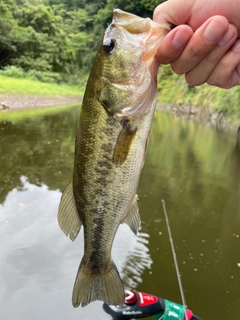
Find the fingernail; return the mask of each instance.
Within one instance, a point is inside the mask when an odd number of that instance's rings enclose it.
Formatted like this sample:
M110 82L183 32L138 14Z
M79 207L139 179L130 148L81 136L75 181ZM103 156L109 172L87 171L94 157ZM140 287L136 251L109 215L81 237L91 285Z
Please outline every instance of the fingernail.
M177 31L174 36L172 42L175 47L179 49L182 49L187 43L189 39L189 34L186 34L180 31Z
M233 45L232 50L233 51L237 53L239 53L240 51L240 41L238 41Z
M230 28L226 34L224 36L218 43L219 46L225 46L227 45L234 40L234 34L235 36L234 30Z
M228 33L220 40L222 41L218 42L218 45L222 46L226 46L229 42L231 40L231 36L230 38Z
M212 20L208 25L204 32L204 35L206 39L210 42L215 42L222 36L225 31L226 33L226 27L223 25L219 23L219 21Z

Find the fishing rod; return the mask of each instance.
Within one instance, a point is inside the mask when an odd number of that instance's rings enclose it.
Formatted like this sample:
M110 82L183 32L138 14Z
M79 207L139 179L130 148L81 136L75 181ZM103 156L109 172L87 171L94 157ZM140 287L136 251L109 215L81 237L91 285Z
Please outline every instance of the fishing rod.
M166 222L173 255L181 296L183 305L178 304L162 298L146 293L136 291L129 289L125 289L125 300L123 305L117 306L109 305L105 303L103 305L103 310L111 316L113 320L130 320L152 316L154 315L154 320L203 320L194 314L191 310L187 309L184 293L175 250L174 246L169 222L165 204L164 200L162 200L164 213Z
M174 263L178 281L181 297L184 308L185 306L185 311L187 308L186 301L185 297L182 283L181 279L181 275L179 269L177 258L177 256L175 250L173 239L172 237L170 225L166 208L165 202L166 201L162 200L163 209L166 223L168 232L169 239L171 247ZM187 319L185 320L189 320L188 317L187 312L185 318Z

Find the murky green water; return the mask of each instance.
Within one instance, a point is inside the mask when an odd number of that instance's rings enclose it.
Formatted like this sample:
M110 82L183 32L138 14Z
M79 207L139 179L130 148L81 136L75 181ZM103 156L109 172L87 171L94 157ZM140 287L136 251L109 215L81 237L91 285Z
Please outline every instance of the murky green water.
M171 115L157 112L154 120L146 163L142 173L138 192L142 229L137 239L126 225L121 226L114 242L113 255L125 283L130 287L181 303L180 295L160 199L165 199L168 212L188 307L204 319L239 320L240 314L240 152L236 147L234 135L205 127L197 123L176 118ZM32 319L77 320L110 319L103 311L101 302L92 303L85 308L72 309L71 302L72 287L83 251L82 233L75 243L66 238L57 225L56 214L61 193L69 179L72 171L75 131L79 111L77 107L64 111L59 111L51 114L0 121L0 289L0 319L28 320Z

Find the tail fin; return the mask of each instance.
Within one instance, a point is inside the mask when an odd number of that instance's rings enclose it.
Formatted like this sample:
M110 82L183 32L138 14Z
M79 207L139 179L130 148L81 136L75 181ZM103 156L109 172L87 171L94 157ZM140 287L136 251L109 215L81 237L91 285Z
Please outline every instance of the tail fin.
M72 301L73 306L77 307L81 304L82 308L91 302L96 300L100 300L105 302L111 305L120 305L124 303L125 296L124 293L124 288L116 266L112 260L111 263L110 270L106 272L92 273L89 269L88 272L84 272L84 267L81 262L76 278L73 290Z

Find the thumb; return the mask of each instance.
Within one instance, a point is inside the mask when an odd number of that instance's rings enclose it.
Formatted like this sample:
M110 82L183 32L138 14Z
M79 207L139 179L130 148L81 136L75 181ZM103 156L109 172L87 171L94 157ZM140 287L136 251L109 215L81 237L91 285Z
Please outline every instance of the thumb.
M191 0L188 0L188 5L181 3L185 0L179 0L176 2L168 0L155 8L153 16L153 20L159 23L169 23L176 27L172 30L165 36L160 39L159 48L157 53L156 58L160 64L167 64L175 60L179 57L193 34L193 30L190 26L185 24L188 18L189 12L189 8L191 5Z
M153 15L153 20L161 24L162 23L169 23L177 26L182 24L186 24L189 19L190 15L194 2L193 0L181 0L173 1L169 0L162 3L155 8Z

